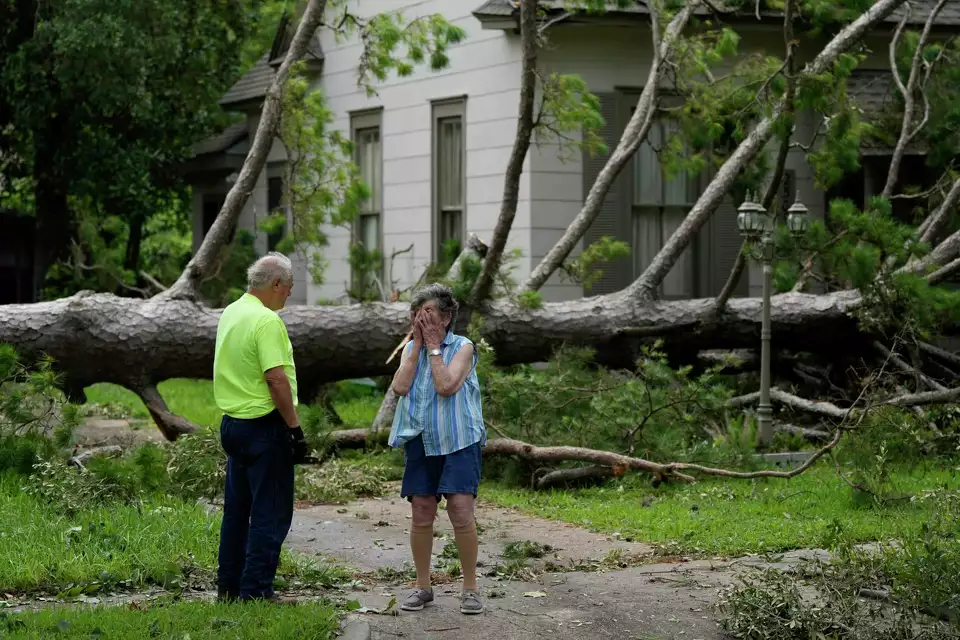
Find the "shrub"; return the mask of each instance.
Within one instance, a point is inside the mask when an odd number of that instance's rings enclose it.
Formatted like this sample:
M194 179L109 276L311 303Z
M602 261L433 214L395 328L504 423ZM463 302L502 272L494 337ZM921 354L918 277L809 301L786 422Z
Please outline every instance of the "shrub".
M296 497L300 500L331 503L342 503L361 497L377 497L384 493L387 474L382 465L376 464L353 465L333 458L320 467L302 467L297 476Z
M842 527L837 527L837 542L835 558L827 565L800 566L790 575L775 569L763 570L743 579L742 583L721 590L715 606L719 612L721 628L732 637L754 640L806 640L810 638L834 638L854 640L941 640L960 638L960 628L954 625L960 620L960 496L957 492L928 493L916 499L937 501L938 507L934 520L921 525L919 531L903 528L894 544L883 545L880 549L858 548L843 536ZM889 595L879 600L863 598L864 593ZM953 626L940 620L949 619Z
M672 369L662 352L655 347L646 349L637 363L637 371L615 371L593 366L593 350L564 347L558 351L543 371L525 365L507 370L484 367L484 416L512 437L538 444L564 444L622 452L651 459L682 459L688 450L726 431L723 406L731 394L719 375L720 368L713 368L695 376L690 368Z
M23 489L25 493L57 508L66 514L71 515L90 508L118 501L131 501L135 494L122 484L114 479L81 472L76 468L58 460L50 460L38 462Z
M73 430L78 421L77 406L63 402L63 395L60 390L61 378L53 369L53 360L44 357L30 365L24 364L15 349L9 345L0 344L0 472L11 470L21 474L30 474L37 463L54 455L57 449L69 445Z
M226 456L221 446L218 431L212 428L206 428L195 433L182 436L168 445L169 461L166 468L169 482L168 489L170 493L186 498L214 498L222 493L226 474Z

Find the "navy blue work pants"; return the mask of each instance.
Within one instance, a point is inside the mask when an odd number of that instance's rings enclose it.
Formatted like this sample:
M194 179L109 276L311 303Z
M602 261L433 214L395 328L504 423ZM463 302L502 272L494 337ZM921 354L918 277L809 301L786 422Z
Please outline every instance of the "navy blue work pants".
M259 599L273 597L273 585L278 566L282 544L292 524L294 495L294 464L287 428L278 411L261 418L248 420L224 416L221 425L221 441L227 457L224 504L219 553L218 585L225 594L242 599Z

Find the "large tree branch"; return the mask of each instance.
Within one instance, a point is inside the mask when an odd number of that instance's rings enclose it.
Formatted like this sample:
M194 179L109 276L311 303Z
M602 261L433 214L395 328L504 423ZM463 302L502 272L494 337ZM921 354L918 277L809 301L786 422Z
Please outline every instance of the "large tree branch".
M955 209L960 201L960 177L954 183L941 204L927 220L921 228L920 242L928 244L932 243L936 238L949 220Z
M960 269L960 258L956 258L949 263L939 268L927 275L926 280L931 285L935 285L939 283L956 272Z
M475 305L483 303L489 295L499 269L510 231L516 215L523 165L529 149L534 127L534 106L536 93L538 38L536 18L537 0L522 0L520 7L520 24L523 58L518 120L515 139L506 170L500 212L485 262L470 294L470 302Z
M192 433L198 430L198 426L175 414L169 410L164 400L154 384L147 383L134 389L144 403L154 421L167 440L171 441L175 440L181 435Z
M716 175L681 224L664 245L641 276L628 288L629 293L638 299L652 299L657 289L687 247L720 204L737 176L749 162L753 160L774 133L775 124L789 108L785 97L775 104L768 115L762 119L719 169ZM863 38L876 23L884 19L903 4L906 0L879 0L855 21L839 32L801 73L804 78L827 72L840 56Z
M239 173L239 177L231 188L218 215L198 250L174 284L157 296L169 299L187 298L192 299L197 298L199 285L214 265L221 250L227 243L244 206L254 190L258 178L265 164L277 134L281 113L281 96L292 67L303 57L312 38L322 19L326 5L326 0L309 0L289 49L266 94L257 130L250 150Z
M695 8L700 4L699 0L690 0L682 10L672 19L663 35L659 50L655 55L645 84L633 115L630 119L618 144L592 186L579 213L560 239L531 273L522 287L523 291L538 291L570 254L599 214L601 206L614 181L635 153L645 138L654 120L657 103L657 94L665 63L675 42L685 27ZM651 19L657 19L655 12Z
M927 376L901 358L901 357L878 341L874 341L874 345L877 350L894 364L899 369L903 372L914 377L932 390L937 391L947 391L945 387Z
M896 48L898 40L896 36L890 43L890 58L891 70L904 99L904 111L900 135L894 150L882 195L885 199L891 197L899 176L899 169L907 146L916 136L928 120L929 104L925 99L926 113L923 121L918 126L913 125L916 100L916 92L920 83L921 67L924 49L934 22L945 4L947 0L940 0L927 18L913 57L906 87L902 82L896 64ZM909 5L904 16L904 22L909 14ZM897 32L902 31L903 23L902 20Z
M907 273L922 274L927 273L928 282L939 281L956 267L952 267L949 269L945 266L941 269L937 270L941 265L951 265L960 254L960 231L956 231L940 243L926 256L921 259L916 259L899 268L895 273Z
M816 401L809 400L783 391L773 386L771 390L771 400L804 412L822 416L834 420L844 420L861 411L855 408L842 408L830 402ZM953 402L960 396L960 387L926 392L898 395L875 403L879 405L886 405L907 408L933 404ZM754 404L759 399L759 391L732 398L727 405L731 407L737 407Z

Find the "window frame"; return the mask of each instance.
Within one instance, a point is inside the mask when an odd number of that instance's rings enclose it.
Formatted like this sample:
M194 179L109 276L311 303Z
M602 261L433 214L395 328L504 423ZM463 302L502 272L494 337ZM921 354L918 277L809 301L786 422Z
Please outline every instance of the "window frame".
M642 211L656 210L659 236L658 243L659 251L669 237L663 231L669 214L678 210L685 210L682 222L692 209L704 189L704 174L686 176L686 203L666 203L667 183L663 176L658 180L660 192L658 202L640 203L637 194L641 169L638 164L644 141L629 161L627 184L626 210L629 220L632 257L633 279L637 279L643 270L640 266L641 257L641 245L638 241L639 233L639 217ZM684 261L686 272L683 277L683 288L685 293L665 293L664 286L670 274L658 288L658 295L665 300L697 297L699 290L700 252L698 238L684 252L678 261ZM654 127L660 127L668 136L661 135L660 145L664 144L675 131L664 129L664 123L670 119L671 109L682 105L682 97L666 95L648 133L648 140L652 138ZM636 95L632 92L622 92L621 97L632 105L625 110L625 116L628 120L633 114L636 103Z
M462 248L466 240L467 196L466 145L466 96L431 101L431 202L432 255L434 262L441 259L444 240L442 232L445 212L441 202L440 139L442 121L459 118L460 122L460 165L461 169L460 182L460 216L458 234Z
M360 211L351 226L351 244L363 241L361 236L362 230L363 218L373 216L377 217L377 248L382 254L377 276L385 289L389 287L389 283L384 283L384 244L383 149L382 107L377 109L354 112L350 114L350 138L353 143L352 161L362 172L360 160L360 146L358 142L359 134L372 130L376 130L379 147L379 170L377 174L377 184L368 184L372 192L372 200L375 204L379 198L379 207L374 206L375 211ZM359 274L353 272L351 267L351 279L355 287L359 285Z

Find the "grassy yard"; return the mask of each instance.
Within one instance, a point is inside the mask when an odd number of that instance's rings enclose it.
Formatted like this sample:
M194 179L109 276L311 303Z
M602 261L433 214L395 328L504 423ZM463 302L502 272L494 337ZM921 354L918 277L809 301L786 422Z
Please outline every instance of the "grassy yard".
M212 584L217 561L220 519L218 513L208 514L202 506L163 496L147 499L140 505L117 504L83 511L71 518L20 490L26 478L11 474L0 476L0 591L40 591L55 593L81 588L92 592L115 587L135 588L153 584L173 589L186 585L208 586ZM345 569L313 565L285 554L281 564L281 573L323 586L346 578Z
M664 546L664 551L690 554L733 556L748 553L777 552L796 548L829 546L841 534L855 541L872 541L896 536L905 529L915 531L932 516L933 504L906 501L882 508L859 500L832 468L824 464L790 480L705 480L693 486L669 485L654 489L641 478L630 478L618 486L570 491L533 492L489 482L481 490L482 498L529 513L581 525L589 529ZM934 488L960 489L960 473L954 468L899 469L895 476L898 490L908 492Z
M295 607L281 607L261 604L227 605L193 601L189 602L157 602L136 607L111 607L51 608L35 613L0 616L0 636L11 639L30 639L50 637L83 639L98 638L188 638L195 640L230 638L241 640L259 640L263 638L296 638L300 640L325 640L332 637L337 625L337 614L331 606L323 604L305 604Z
M222 416L213 399L212 380L170 379L159 384L158 389L170 409L190 421L202 426L218 426ZM86 388L88 410L92 412L100 412L118 417L149 418L146 407L135 393L117 385L106 383L100 383ZM360 384L345 382L340 385L344 399L334 404L346 427L367 427L372 423L382 399L370 394Z

